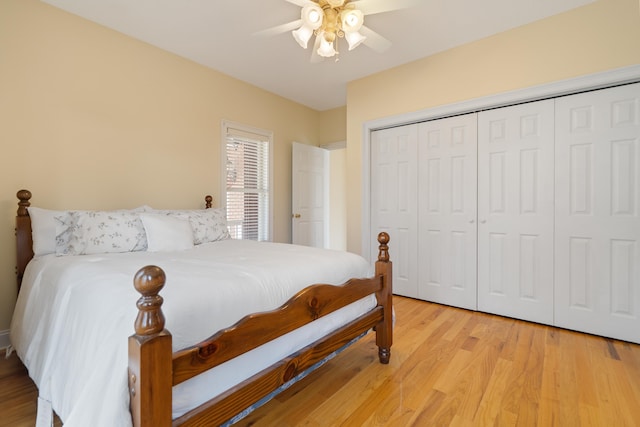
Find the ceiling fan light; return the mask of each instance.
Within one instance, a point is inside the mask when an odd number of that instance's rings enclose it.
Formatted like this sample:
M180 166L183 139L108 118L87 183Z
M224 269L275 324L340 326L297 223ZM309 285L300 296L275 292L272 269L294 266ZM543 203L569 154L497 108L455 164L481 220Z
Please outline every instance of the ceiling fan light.
M313 31L317 29L322 25L324 12L321 7L314 3L305 5L302 9L301 13L301 17L304 26L309 26Z
M319 36L320 38L320 43L317 52L319 56L326 57L332 57L337 53L334 47L334 43L327 40L325 37Z
M350 51L354 49L360 45L360 44L366 40L366 37L361 34L362 33L356 32L345 32L345 40L348 42L349 50Z
M313 30L310 26L303 25L298 29L291 32L294 38L302 48L306 49L308 45L308 42L313 34Z
M346 33L359 31L363 24L364 20L364 16L361 10L353 9L346 9L341 12L340 15L341 26L344 32Z
M326 0L327 4L333 8L341 7L345 4L345 0Z

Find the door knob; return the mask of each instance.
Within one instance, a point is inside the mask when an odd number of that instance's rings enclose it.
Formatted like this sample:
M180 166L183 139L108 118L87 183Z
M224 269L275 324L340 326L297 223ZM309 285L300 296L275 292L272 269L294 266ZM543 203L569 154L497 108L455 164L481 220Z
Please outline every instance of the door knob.
M292 218L300 218L301 216L301 215L296 213L296 214L291 215L294 217Z

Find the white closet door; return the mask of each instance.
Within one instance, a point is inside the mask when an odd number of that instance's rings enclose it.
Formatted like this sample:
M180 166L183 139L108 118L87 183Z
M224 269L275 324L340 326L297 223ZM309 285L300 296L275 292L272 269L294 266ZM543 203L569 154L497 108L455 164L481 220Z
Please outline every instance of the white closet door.
M557 100L556 111L557 130L556 139L556 230L555 245L557 258L555 280L555 319L558 326L640 343L640 83L569 96Z
M481 112L478 118L478 310L548 324L553 323L553 254L554 176L554 108L553 99Z
M426 122L419 124L418 148L420 165L418 190L419 210L419 276L418 297L425 300L475 310L477 306L476 256L477 240L476 218L477 214L477 114L459 116Z
M384 231L390 234L390 255L393 262L393 292L397 294L417 298L417 190L417 125L408 125L372 132L371 141L371 224L375 234ZM378 243L372 242L372 259L377 259Z

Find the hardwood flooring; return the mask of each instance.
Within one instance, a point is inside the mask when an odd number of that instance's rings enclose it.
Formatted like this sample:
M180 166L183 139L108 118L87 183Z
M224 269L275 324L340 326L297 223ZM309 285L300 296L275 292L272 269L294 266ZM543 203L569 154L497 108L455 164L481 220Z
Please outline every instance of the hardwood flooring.
M27 371L15 353L6 358L4 350L0 354L0 426L13 427L35 427L38 392L34 384L28 376ZM60 427L62 424L59 419L55 416L54 427Z
M239 422L239 426L507 426L640 426L640 345L633 344L541 325L399 297L395 297L396 324L390 365L378 364L374 337L371 333L318 370ZM14 354L8 359L0 359L0 426L34 426L37 393L24 368Z

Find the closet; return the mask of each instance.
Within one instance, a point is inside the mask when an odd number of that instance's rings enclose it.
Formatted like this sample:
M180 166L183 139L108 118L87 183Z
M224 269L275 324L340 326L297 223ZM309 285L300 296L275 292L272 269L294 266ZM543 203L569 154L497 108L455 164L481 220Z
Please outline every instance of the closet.
M417 150L417 126L403 126L383 130L373 134L371 157L372 172L371 181L371 202L375 209L375 217L374 230L387 232L394 237L394 250L393 279L394 293L417 298L418 288L418 220L417 179L418 173Z
M419 172L418 198L419 214L418 234L419 274L417 298L470 309L476 309L476 276L477 202L476 179L477 171L476 114L470 114L426 122L418 125L419 142L418 146Z
M553 325L640 343L640 83L636 83L372 131L370 141L371 230L390 232L394 251L394 293L439 303Z
M478 114L478 253L478 310L549 324L553 323L553 264L554 170L554 100L546 100L486 111Z

